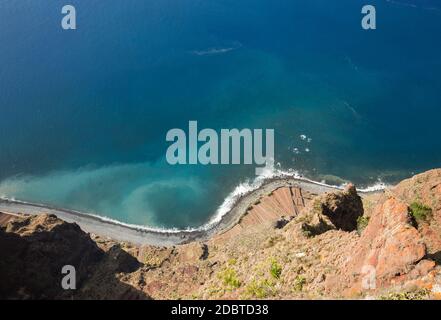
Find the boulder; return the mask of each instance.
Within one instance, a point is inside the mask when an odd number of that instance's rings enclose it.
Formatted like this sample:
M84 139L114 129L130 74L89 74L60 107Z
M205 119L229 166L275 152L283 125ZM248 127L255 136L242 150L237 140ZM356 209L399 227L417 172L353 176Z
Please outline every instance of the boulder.
M311 201L311 203L305 212L306 222L302 225L302 229L309 235L316 235L321 234L329 230L335 230L352 231L357 229L357 218L363 215L363 205L360 196L358 196L355 186L350 183L343 191L331 192L317 197Z
M177 253L178 260L182 263L194 263L200 260L204 260L207 259L208 255L208 247L206 244L195 242L192 243L183 245L178 248L178 255Z
M274 229L281 229L285 227L292 219L292 217L287 217L283 216L272 223L274 224L272 225Z

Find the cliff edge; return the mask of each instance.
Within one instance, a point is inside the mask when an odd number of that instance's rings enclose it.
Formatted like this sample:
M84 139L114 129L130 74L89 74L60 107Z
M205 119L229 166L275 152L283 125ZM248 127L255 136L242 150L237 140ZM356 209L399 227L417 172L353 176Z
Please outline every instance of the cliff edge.
M119 243L112 240L83 232L78 225L67 223L52 215L43 215L6 219L0 230L0 248L3 257L0 262L0 298L15 299L185 299L322 299L326 298L391 299L440 299L441 294L441 168L412 177L381 193L360 196L351 184L345 190L313 195L298 188L279 189L264 196L248 209L236 226L203 242L197 242L171 247L138 246L127 243ZM61 286L61 269L63 265L74 265L77 272L77 290L63 290Z

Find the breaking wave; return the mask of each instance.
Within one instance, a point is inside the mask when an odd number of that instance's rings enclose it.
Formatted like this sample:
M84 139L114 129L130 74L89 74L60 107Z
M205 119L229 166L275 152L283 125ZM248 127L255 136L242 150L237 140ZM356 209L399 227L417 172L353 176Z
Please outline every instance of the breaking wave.
M337 189L343 189L346 185L332 185L306 178L297 171L292 169L288 170L284 170L277 168L267 168L262 170L261 174L253 179L248 179L237 185L234 189L224 200L214 213L207 223L197 227L178 228L150 227L154 222L143 225L127 223L121 221L115 218L91 212L62 209L58 209L62 211L88 215L102 221L134 229L152 232L167 233L206 231L211 229L221 222L224 216L230 212L241 198L258 189L268 181L279 178L293 178L305 182L321 186ZM48 186L48 180L51 180L50 186L61 186L68 179L72 185L72 190L65 191L69 196L78 195L78 186L85 186L85 181L92 180L91 175L101 181L107 181L109 177L102 177L102 175L119 176L129 174L136 174L140 169L145 170L147 164L137 164L135 165L123 165L97 169L90 171L81 170L83 171L66 172L50 175L47 177L37 178L25 177L11 179L0 183L0 192L1 198L26 204L34 204L52 209L56 208L49 205L34 202L20 201L13 199L12 197L16 191L19 195L22 190L37 188L41 189ZM144 213L146 209L141 207L145 202L140 202L135 193L143 193L146 188L157 188L158 185L172 183L171 182L156 182L151 186L136 187L129 195L118 200L122 202L122 205L118 206L118 210L127 210L130 212L142 210ZM360 192L373 192L385 189L387 185L380 181L371 186L365 188L357 189ZM192 184L192 189L199 188L198 183L187 179L182 181L178 178L173 184ZM103 202L101 199L97 201L99 193L93 192L95 196L92 201ZM134 195L135 199L133 203L127 201ZM33 198L37 196L42 194L37 191ZM103 212L105 212L107 207L103 206ZM71 183L77 179L77 183ZM115 191L114 186L111 190Z
M243 45L239 43L235 43L233 46L227 47L212 47L207 49L201 50L194 50L190 52L194 55L200 56L213 55L217 55L227 53L241 48L242 46Z

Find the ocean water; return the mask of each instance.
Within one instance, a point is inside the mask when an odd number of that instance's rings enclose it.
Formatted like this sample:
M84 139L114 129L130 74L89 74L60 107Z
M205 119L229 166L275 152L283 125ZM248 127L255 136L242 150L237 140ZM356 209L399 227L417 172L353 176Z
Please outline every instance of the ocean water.
M172 128L187 128L189 120L197 120L200 128L275 128L276 161L280 170L293 170L314 180L337 184L350 180L361 186L368 186L379 182L392 183L420 171L441 166L441 141L439 131L441 115L441 0L368 1L377 8L377 31L366 31L361 28L361 8L367 1L349 0L145 0L69 0L77 9L77 31L65 31L60 28L61 8L67 1L2 0L0 4L0 196L48 204L94 213L127 223L164 228L184 228L202 226L227 205L232 193L239 194L255 179L253 166L238 165L222 166L169 166L165 160L167 131Z

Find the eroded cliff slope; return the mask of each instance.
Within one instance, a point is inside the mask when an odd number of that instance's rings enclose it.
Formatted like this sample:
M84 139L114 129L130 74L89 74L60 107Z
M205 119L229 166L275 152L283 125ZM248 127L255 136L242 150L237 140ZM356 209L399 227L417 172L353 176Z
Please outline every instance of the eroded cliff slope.
M351 184L343 191L317 195L305 192L298 188L281 188L265 196L249 208L235 227L203 243L198 242L172 247L137 246L85 233L75 224L70 224L50 215L15 218L6 222L0 231L0 284L1 298L119 299L172 299L179 298L216 299L308 299L341 298L433 299L440 298L441 288L441 168L415 176L382 193L359 196ZM77 268L77 290L67 291L61 288L61 267L67 263Z

